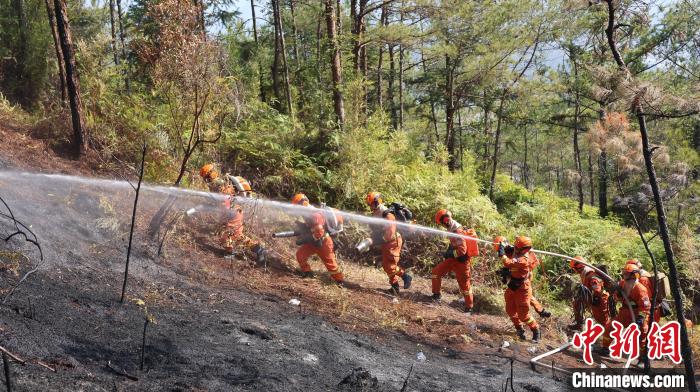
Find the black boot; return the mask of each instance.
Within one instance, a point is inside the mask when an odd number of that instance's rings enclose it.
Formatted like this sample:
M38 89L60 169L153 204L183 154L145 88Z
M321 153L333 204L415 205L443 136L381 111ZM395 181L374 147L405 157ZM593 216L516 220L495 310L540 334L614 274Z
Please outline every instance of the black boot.
M254 254L255 252L256 257L256 261L260 263L264 263L266 260L266 253L264 248L260 245L256 245L253 249Z
M546 309L542 309L542 311L537 313L543 318L547 318L551 317L551 312L547 311Z
M522 327L516 330L517 335L520 340L526 340L525 331Z
M301 273L301 277L305 279L309 278L313 278L314 276L314 275L313 271L302 271Z
M400 291L400 287L398 283L393 283L395 284L392 284L390 289L389 290L390 294L397 295L398 295Z
M431 299L432 297L432 301L438 304L441 302L441 294L439 293L433 293Z
M403 288L405 289L409 289L411 286L412 281L412 277L410 274L406 273L404 273L402 277L403 281Z
M539 329L534 329L533 331L532 329L533 336L532 338L533 342L539 342L541 336L540 331Z
M467 314L472 314L473 310L474 309L470 307L466 307L466 305L464 311Z

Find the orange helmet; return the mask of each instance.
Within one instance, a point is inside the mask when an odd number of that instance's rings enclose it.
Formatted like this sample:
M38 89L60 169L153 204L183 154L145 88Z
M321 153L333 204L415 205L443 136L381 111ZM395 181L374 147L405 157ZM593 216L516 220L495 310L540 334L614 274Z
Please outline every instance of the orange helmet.
M206 164L200 168L200 175L203 179L208 180L213 180L217 178L218 177L218 173L216 172L213 164L209 163L210 164Z
M629 263L631 264L626 264L624 268L623 269L623 276L625 277L629 274L635 274L635 278L638 279L640 278L640 270L635 264Z
M439 209L436 214L435 216L435 220L438 225L444 224L443 223L443 221L445 217L449 217L450 218L452 217L451 212L446 209Z
M569 260L569 264L572 269L577 269L583 266L584 265L579 262L585 262L585 260L583 257L579 256L575 256L574 258Z
M376 205L381 204L383 201L381 193L372 191L367 194L366 198L366 202L372 209Z
M636 259L631 259L626 262L626 265L634 265L640 269L642 268L642 265L640 261Z
M235 189L237 194L241 194L244 196L249 196L252 191L252 188L249 182L245 178L238 176L234 177L231 177L231 182Z
M466 228L466 234L475 238L478 238L476 231L472 228L468 228L467 230Z
M309 204L309 200L305 194L301 193L296 193L291 200L291 203L295 205L299 205L308 206Z
M501 236L495 236L493 240L494 244L493 245L493 249L496 253L497 252L500 244L502 243L506 244L507 240L505 237Z
M519 249L530 248L532 247L532 239L526 236L517 236L515 240L514 247Z

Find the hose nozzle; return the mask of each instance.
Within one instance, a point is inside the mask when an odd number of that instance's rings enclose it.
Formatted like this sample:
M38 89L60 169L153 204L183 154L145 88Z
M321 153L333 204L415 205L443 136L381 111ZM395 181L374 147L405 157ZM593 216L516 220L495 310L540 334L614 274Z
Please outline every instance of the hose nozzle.
M281 232L273 233L272 236L274 238L285 238L294 237L298 235L293 231L283 231L285 232Z
M361 253L362 253L368 250L369 248L373 243L372 239L371 238L367 238L363 240L356 246L356 250Z

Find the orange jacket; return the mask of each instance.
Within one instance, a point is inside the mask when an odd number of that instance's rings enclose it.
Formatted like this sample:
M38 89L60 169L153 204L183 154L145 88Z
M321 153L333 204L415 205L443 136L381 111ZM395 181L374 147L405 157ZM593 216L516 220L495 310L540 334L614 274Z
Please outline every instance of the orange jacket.
M506 256L503 259L503 265L510 270L510 277L516 279L524 279L529 280L532 274L531 273L540 263L538 259L534 253L530 252L518 257L511 258Z
M227 211L228 213L226 227L228 231L232 232L231 234L235 237L242 235L244 226L243 217L244 219L242 208L240 205L236 205Z
M452 247L455 251L456 257L460 257L466 255L467 255L467 239L460 237L450 237L449 239ZM461 235L466 236L467 234L466 230L460 225L456 225L455 227L450 229L450 232Z
M636 315L641 313L648 314L651 308L651 304L648 292L644 285L640 282L638 280L628 294L632 307ZM615 294L616 299L622 304L621 312L622 312L628 309L627 304L618 291ZM625 281L623 280L618 283L624 289Z
M383 228L377 228L373 230L377 233L373 235L373 238L379 239L380 234L381 238L384 242L390 242L396 239L397 235L397 229L395 224L388 224L383 226ZM382 217L388 220L392 221L396 221L394 214L390 213L384 214L384 210L378 208L373 211L373 217Z
M591 269L591 270L587 271L585 275L582 279L582 284L589 289L593 293L597 293L599 294L603 292L604 283L602 279L599 277L595 271Z

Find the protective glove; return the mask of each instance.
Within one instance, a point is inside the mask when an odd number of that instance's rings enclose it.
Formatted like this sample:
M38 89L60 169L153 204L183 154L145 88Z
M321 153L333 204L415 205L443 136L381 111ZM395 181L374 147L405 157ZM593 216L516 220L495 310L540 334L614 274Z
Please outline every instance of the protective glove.
M446 259L455 258L455 252L454 248L450 245L447 249L443 255L443 258Z
M502 267L498 272L498 274L501 278L502 283L505 284L507 283L508 279L510 276L510 269L505 267Z
M501 242L500 241L497 252L499 258L505 255L506 251L504 244Z
M466 263L468 259L468 255L464 254L466 255L464 255L457 257L457 261L462 263Z
M508 244L508 245L505 246L505 255L512 255L512 254L514 251L514 246Z
M643 329L643 325L645 318L643 314L638 314L635 319L635 323L638 325L640 329Z

